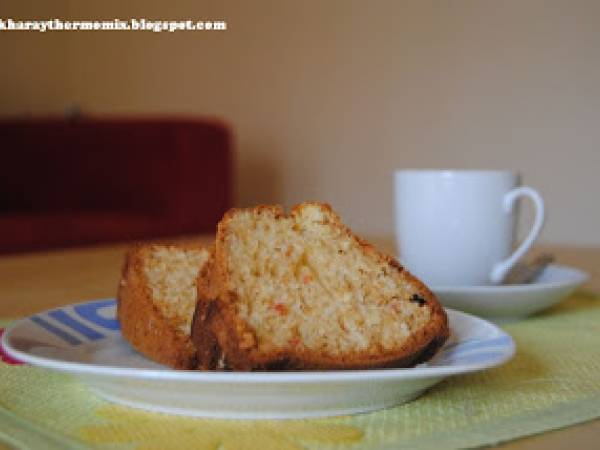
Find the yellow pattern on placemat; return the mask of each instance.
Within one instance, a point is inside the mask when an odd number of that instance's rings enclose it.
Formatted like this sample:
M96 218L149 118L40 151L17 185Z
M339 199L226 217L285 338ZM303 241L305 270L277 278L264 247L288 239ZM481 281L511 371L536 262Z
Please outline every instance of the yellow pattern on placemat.
M169 442L169 449L185 449L194 448L210 450L218 449L229 450L237 449L276 450L303 450L298 441L312 441L320 443L351 443L359 441L363 433L356 427L324 421L318 423L306 421L266 421L216 420L160 415L160 427L156 428L158 415L116 406L106 406L97 411L99 416L108 419L108 424L86 426L80 430L82 439L86 442L93 443L120 442L143 442L139 448L145 449L164 448L164 443Z
M0 426L0 436L14 445L37 436L45 442L56 442L56 448L142 449L191 448L218 450L247 449L253 450L331 448L345 449L410 448L420 449L472 447L491 444L600 417L600 297L591 294L579 293L559 306L529 319L503 326L517 342L517 356L506 365L484 372L447 379L416 401L397 407L373 413L335 418L286 421L232 421L189 418L145 412L111 404L95 396L83 385L68 376L26 366L12 366L0 363Z

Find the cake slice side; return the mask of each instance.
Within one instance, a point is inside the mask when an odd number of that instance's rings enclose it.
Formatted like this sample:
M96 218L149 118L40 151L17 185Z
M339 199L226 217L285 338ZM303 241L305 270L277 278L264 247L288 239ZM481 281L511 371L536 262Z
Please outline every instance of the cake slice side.
M167 245L151 244L134 246L127 254L117 295L117 315L120 322L122 335L135 349L153 361L178 369L191 369L196 367L196 349L191 340L191 322L197 299L197 274L211 255L206 248L198 245Z

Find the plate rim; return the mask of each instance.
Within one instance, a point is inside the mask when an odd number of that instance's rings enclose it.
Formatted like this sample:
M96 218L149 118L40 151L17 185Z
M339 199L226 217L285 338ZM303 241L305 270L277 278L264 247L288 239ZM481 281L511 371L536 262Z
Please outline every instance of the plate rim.
M17 349L9 344L9 339L16 328L22 325L33 316L55 310L103 300L115 300L115 298L103 298L59 306L17 320L5 329L1 341L2 348L11 357L34 366L72 374L115 378L120 377L149 380L192 382L201 382L209 384L234 383L247 385L258 384L286 384L302 382L306 384L330 382L361 382L366 380L381 381L385 380L418 379L450 376L480 371L499 366L513 358L516 352L516 345L512 336L496 324L478 316L450 308L444 307L449 316L456 315L479 323L492 329L498 334L508 337L508 343L502 346L503 354L494 359L479 363L463 363L445 367L426 367L366 369L356 370L251 372L232 371L228 372L188 370L133 368L76 362L34 355Z

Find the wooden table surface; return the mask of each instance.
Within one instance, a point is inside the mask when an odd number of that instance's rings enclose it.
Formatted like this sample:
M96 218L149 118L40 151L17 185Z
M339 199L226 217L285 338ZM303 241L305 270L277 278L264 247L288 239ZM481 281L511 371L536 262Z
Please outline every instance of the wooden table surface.
M106 246L16 255L0 256L0 318L17 318L57 306L93 299L114 297L124 254L128 246L123 244ZM505 449L538 449L551 450L568 448L587 449L600 448L600 419L567 428L513 441L498 447ZM600 293L600 249L547 246L535 251L549 251L554 254L559 263L578 267L588 272L592 276L585 288ZM393 250L392 240L372 240L387 251ZM208 243L213 236L200 236L192 239Z

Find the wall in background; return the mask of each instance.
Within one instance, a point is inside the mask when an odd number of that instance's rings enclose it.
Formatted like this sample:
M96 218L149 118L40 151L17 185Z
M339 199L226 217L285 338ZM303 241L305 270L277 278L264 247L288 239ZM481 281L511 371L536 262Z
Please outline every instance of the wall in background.
M0 113L15 115L45 114L57 112L61 112L69 96L67 46L69 35L59 33L8 32L0 32ZM10 0L0 2L0 18L26 19L65 17L68 13L69 0L55 0L51 2Z
M192 1L166 2L132 1L78 2L69 0L46 5L43 1L0 5L0 16L57 17L84 19L140 18L155 19L225 19L228 23L228 32L166 33L139 32L15 33L0 35L3 68L0 72L0 114L60 113L76 103L88 114L183 114L219 116L233 125L237 146L238 202L242 205L277 201L288 206L306 199L328 200L357 231L370 235L390 236L393 232L392 171L396 168L518 168L525 182L540 189L546 200L549 213L544 242L600 246L600 209L596 207L600 190L600 26L600 1L511 0L501 1L291 1Z

